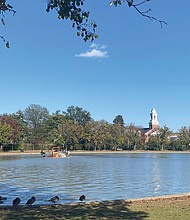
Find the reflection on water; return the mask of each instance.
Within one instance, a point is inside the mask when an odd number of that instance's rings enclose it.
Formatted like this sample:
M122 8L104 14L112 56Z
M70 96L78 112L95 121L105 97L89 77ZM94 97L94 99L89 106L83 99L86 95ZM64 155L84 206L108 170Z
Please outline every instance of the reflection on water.
M154 160L152 164L152 171L151 169L152 174L151 172L152 177L152 181L154 193L155 195L158 194L159 194L160 188L161 187L160 182L160 177L161 179L160 172L160 168L158 160Z
M149 153L135 154L130 154L124 153L122 154L95 154L75 155L70 158L65 158L57 159L40 157L40 155L23 156L6 156L0 157L0 195L8 197L7 201L4 202L5 205L11 205L13 199L17 196L21 198L21 204L24 204L32 196L36 196L36 204L47 204L49 199L53 196L58 195L60 199L59 203L63 203L78 202L79 195L86 194L86 201L108 200L145 197L150 196L182 193L190 191L190 180L189 176L190 162L190 154L153 154Z

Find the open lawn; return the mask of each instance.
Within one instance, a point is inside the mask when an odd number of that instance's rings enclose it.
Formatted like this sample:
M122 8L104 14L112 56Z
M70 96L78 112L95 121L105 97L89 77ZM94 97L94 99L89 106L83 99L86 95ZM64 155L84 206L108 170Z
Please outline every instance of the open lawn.
M116 219L145 220L152 220L156 219L163 220L190 220L190 195L185 193L184 195L161 197L150 198L131 200L119 200L98 202L82 203L77 203L61 205L28 206L6 207L0 206L0 220L19 220L56 219L56 220L61 219L71 219L75 220L76 219L80 220L89 219L103 219L101 220L111 219L116 220Z

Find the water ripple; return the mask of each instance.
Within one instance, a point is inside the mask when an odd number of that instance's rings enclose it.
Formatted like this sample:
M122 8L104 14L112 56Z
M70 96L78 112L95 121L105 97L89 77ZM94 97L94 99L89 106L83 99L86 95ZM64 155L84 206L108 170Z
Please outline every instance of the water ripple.
M190 180L189 176L190 164L190 154L145 154L110 154L80 155L62 159L42 158L39 156L24 156L0 157L0 165L2 169L0 171L0 195L8 197L7 201L3 205L11 205L13 199L17 196L21 198L21 204L24 204L32 196L36 196L36 204L48 204L48 199L57 194L60 198L59 203L77 202L80 195L85 194L88 201L120 199L133 198L137 198L149 196L184 193L190 191Z

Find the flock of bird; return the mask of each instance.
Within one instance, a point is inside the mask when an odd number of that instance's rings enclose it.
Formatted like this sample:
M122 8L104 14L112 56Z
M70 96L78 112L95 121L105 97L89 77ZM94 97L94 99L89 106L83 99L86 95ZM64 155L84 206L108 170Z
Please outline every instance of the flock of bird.
M27 200L26 205L32 205L36 200L36 199L33 195L31 198ZM21 200L19 197L17 197L13 200L12 205L15 206L16 206L20 204ZM52 198L48 200L48 202L52 202L54 204L59 201L59 197L57 196L56 196L52 197ZM0 196L0 204L3 204L3 200L7 200L7 197ZM79 197L79 199L81 202L85 200L86 199L84 195L83 195Z

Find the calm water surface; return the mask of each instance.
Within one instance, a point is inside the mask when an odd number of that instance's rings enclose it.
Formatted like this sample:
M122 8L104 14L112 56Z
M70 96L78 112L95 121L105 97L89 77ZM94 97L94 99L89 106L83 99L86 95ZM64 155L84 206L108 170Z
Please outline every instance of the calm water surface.
M63 203L78 202L79 195L86 194L86 201L95 201L121 199L134 198L172 194L177 194L190 192L190 154L170 153L163 154L141 153L137 154L130 153L116 154L96 154L74 155L70 158L53 159L51 158L44 158L39 155L21 156L0 156L0 196L5 196L8 198L3 205L12 205L12 200L17 196L21 198L21 204L25 204L28 199L32 196L36 197L36 204L49 204L48 200L53 196L58 195L60 199L59 203Z

